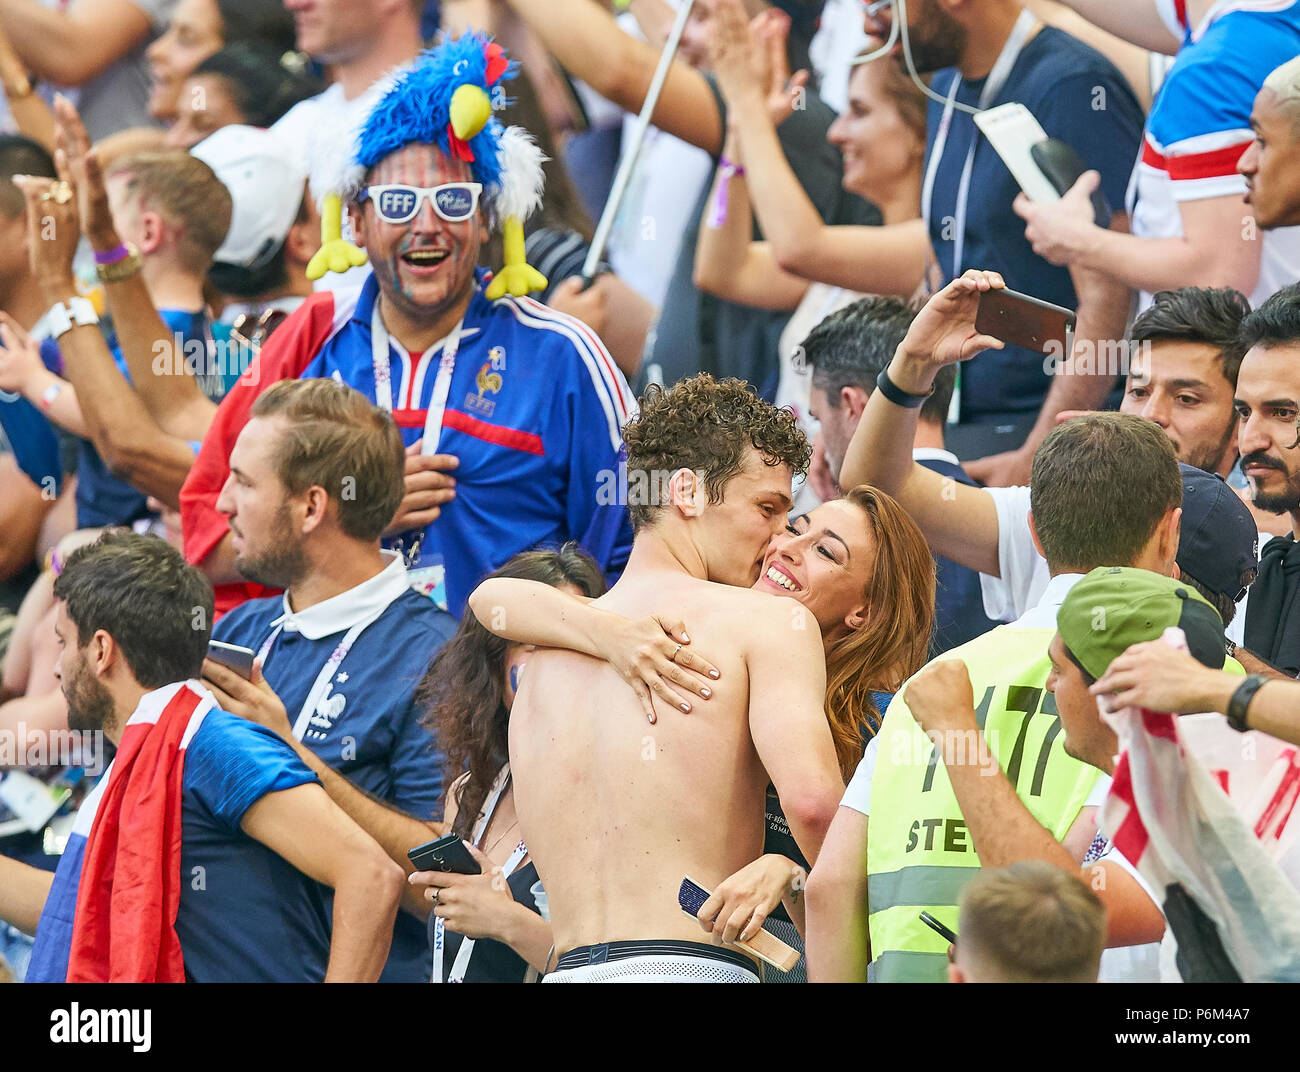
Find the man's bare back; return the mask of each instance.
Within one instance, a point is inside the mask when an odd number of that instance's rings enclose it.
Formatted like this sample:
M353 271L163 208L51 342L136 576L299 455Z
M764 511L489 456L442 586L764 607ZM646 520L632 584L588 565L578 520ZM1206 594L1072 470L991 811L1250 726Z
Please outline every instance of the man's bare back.
M622 940L673 939L698 942L708 937L677 905L677 892L686 874L710 888L762 855L764 794L770 780L802 820L801 803L827 795L825 767L838 782L829 730L823 713L824 659L816 623L791 601L700 580L679 571L658 570L625 577L594 605L632 618L665 613L684 621L693 647L721 671L711 698L688 715L656 701L659 723L650 726L632 689L606 664L581 654L548 649L531 655L510 716L510 755L515 797L524 836L549 899L557 955L579 946Z

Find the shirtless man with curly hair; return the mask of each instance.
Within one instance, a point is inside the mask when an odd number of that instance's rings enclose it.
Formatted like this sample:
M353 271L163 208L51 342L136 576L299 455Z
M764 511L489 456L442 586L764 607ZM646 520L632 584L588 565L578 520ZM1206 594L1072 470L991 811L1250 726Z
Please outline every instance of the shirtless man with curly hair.
M815 620L753 590L770 538L786 525L793 472L804 470L811 450L791 415L758 399L742 382L699 375L666 390L650 388L638 417L625 427L629 487L652 488L629 504L637 536L623 577L593 606L637 619L656 614L685 622L692 648L706 653L720 673L707 703L696 714L675 713L659 697L660 723L648 727L639 698L610 665L576 652L547 649L532 654L510 717L510 761L521 830L548 893L557 958L550 981L758 981L755 960L740 950L702 942L700 924L677 906L684 875L711 889L762 854L765 790L774 784L795 838L808 859L814 859L844 789L824 708L826 660Z

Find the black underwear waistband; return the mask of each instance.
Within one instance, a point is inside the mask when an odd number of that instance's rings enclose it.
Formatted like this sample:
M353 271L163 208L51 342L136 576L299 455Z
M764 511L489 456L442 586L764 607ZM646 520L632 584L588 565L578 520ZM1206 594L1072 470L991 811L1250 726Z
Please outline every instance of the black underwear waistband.
M713 944L671 940L643 940L639 941L618 941L574 948L559 957L555 970L558 971L646 956L675 956L700 958L729 964L757 975L757 966L754 960L740 953Z

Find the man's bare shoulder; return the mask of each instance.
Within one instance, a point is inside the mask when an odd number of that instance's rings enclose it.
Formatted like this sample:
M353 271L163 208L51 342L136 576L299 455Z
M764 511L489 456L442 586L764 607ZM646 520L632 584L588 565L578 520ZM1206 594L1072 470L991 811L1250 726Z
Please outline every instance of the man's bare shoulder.
M736 635L746 651L770 651L774 648L797 652L803 649L821 651L822 641L819 625L813 614L798 600L745 590L741 590L741 598L736 601Z
M623 614L665 614L682 619L689 633L693 626L706 632L721 626L742 652L774 644L788 644L790 632L811 636L809 643L820 649L821 637L816 618L798 601L753 590L674 574L649 583L642 577L635 586L620 583L593 602L593 606Z

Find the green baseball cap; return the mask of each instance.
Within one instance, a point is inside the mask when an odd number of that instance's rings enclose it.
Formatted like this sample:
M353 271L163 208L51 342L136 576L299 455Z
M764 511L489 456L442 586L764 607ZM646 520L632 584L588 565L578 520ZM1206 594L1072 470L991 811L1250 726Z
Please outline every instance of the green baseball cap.
M1205 665L1218 669L1224 665L1226 653L1222 619L1212 605L1187 584L1149 571L1130 567L1100 567L1091 571L1071 589L1058 612L1057 625L1065 646L1091 677L1102 678L1112 661L1133 644L1158 639L1168 627L1182 628L1191 654Z

